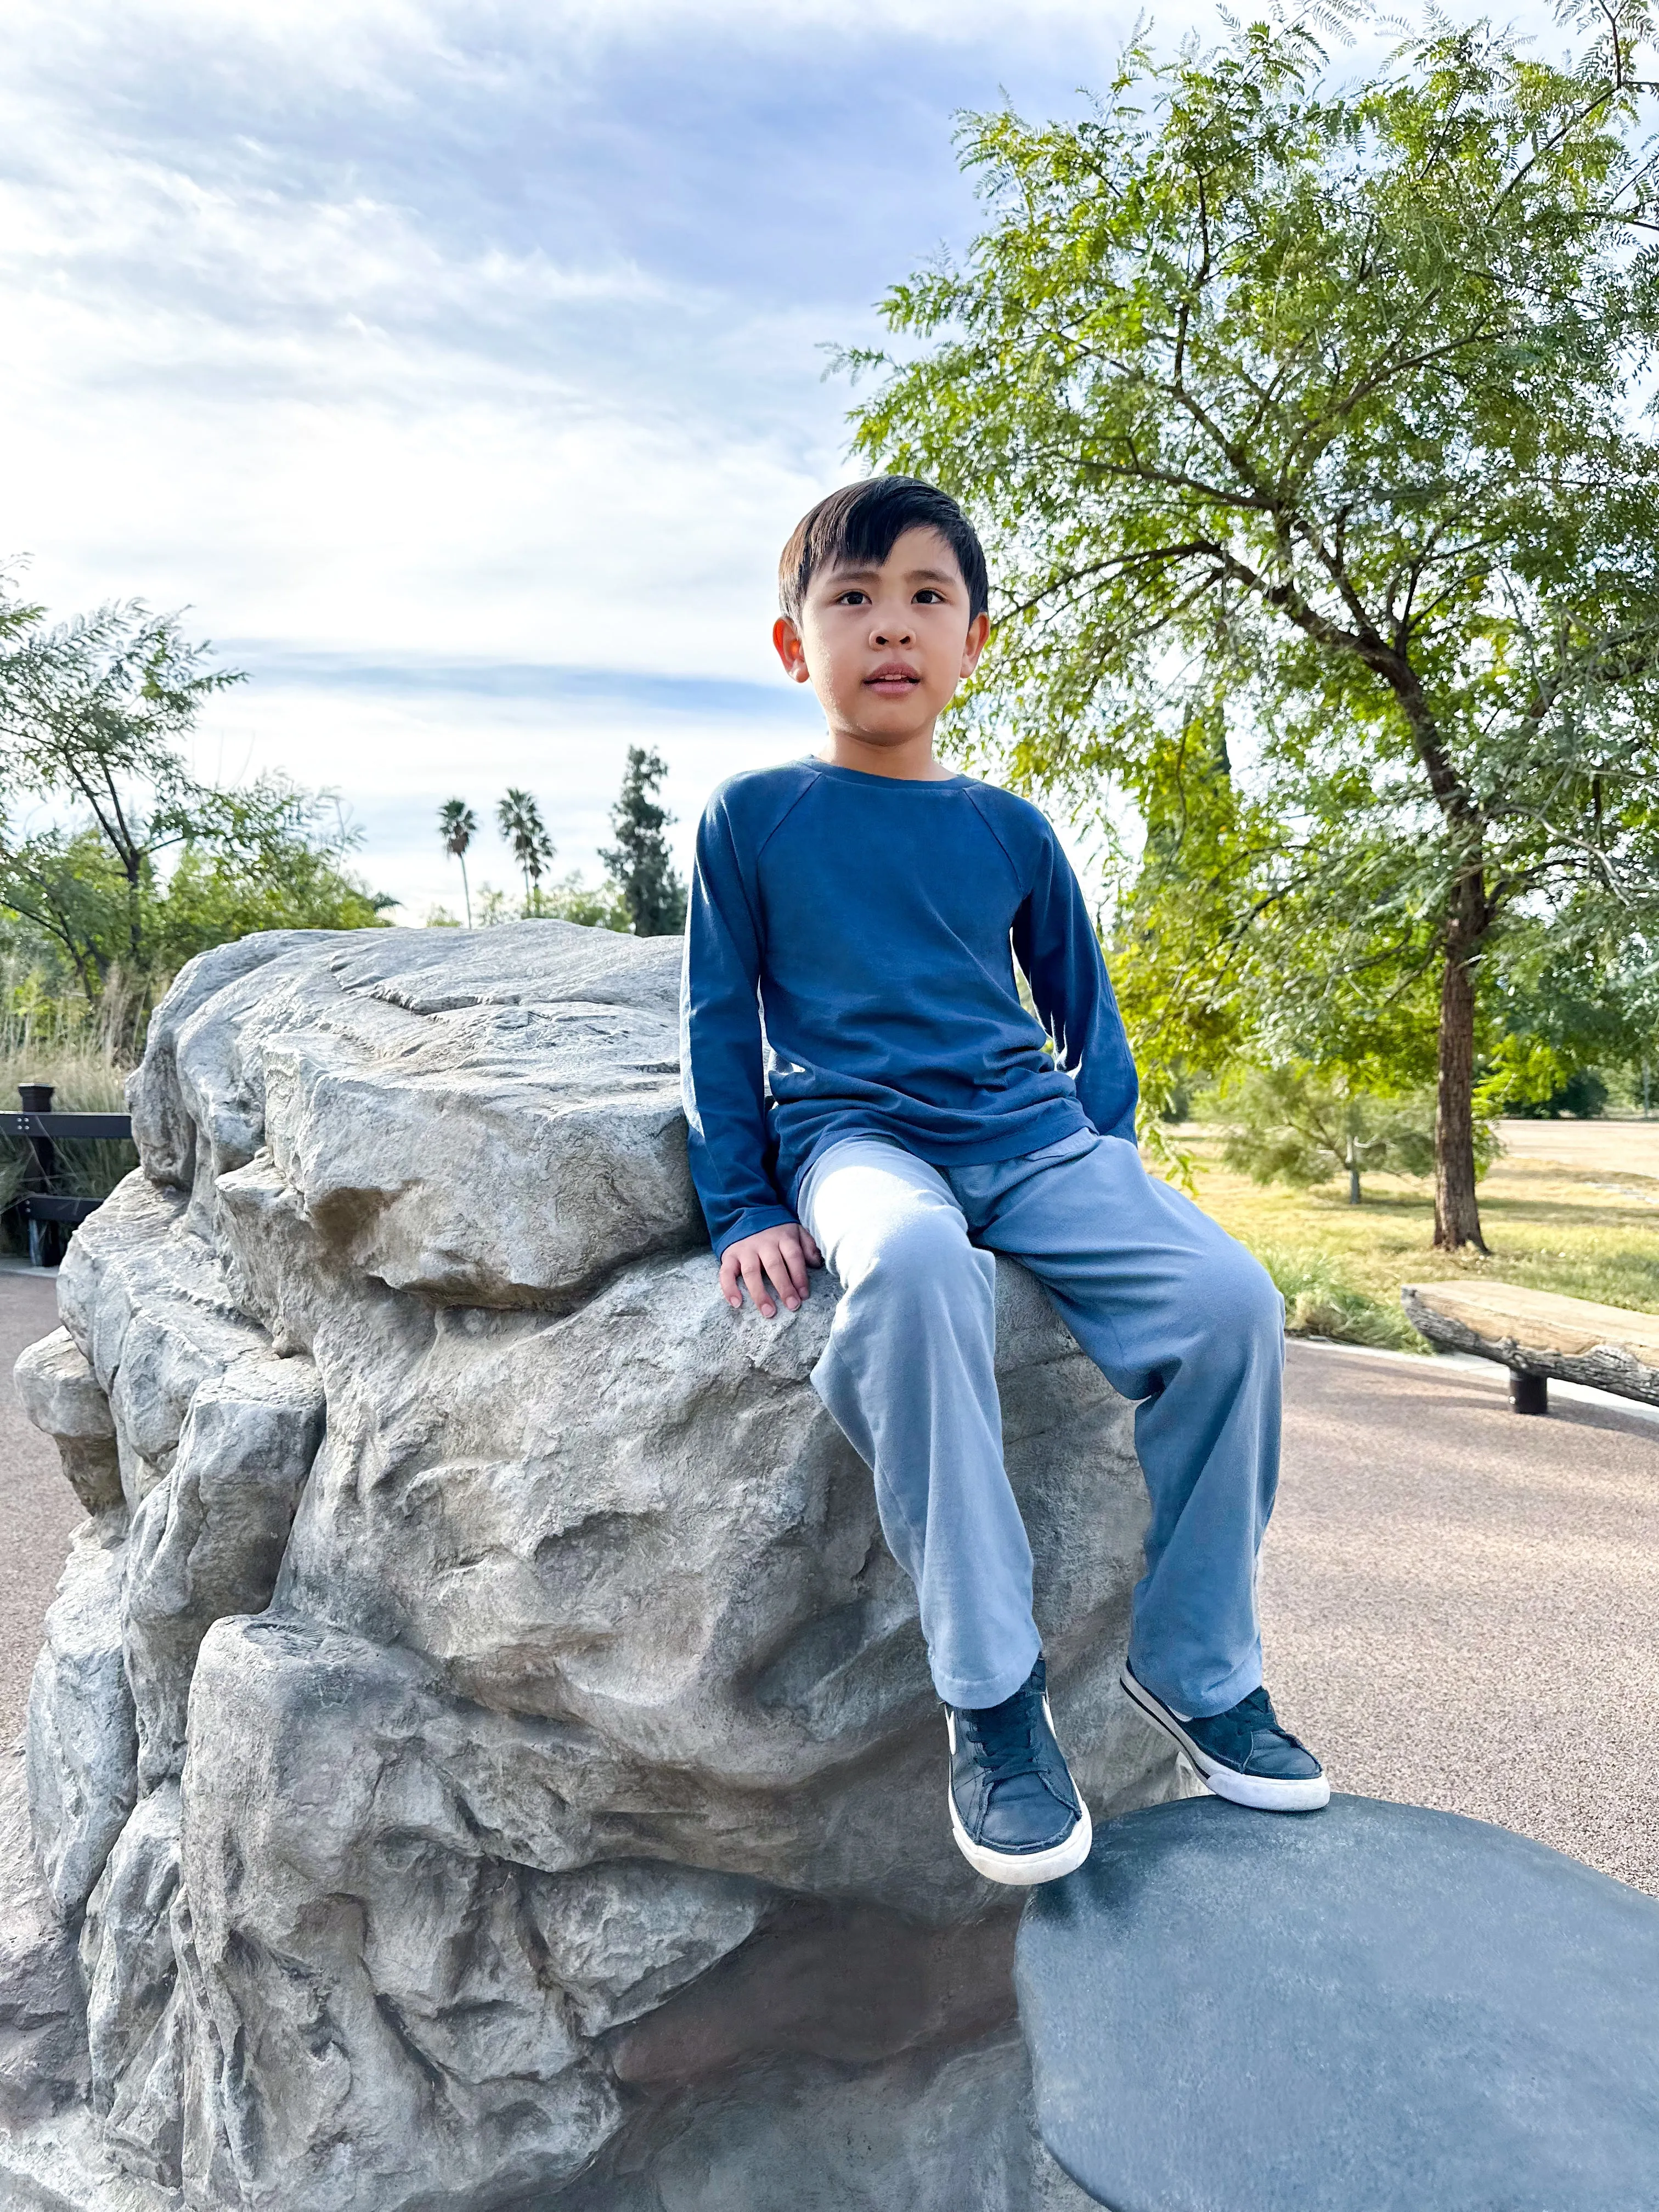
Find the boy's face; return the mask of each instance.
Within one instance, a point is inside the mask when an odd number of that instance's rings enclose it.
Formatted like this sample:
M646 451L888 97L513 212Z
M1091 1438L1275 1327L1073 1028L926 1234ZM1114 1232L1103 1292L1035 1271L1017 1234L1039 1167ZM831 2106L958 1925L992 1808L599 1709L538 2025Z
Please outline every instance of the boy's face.
M774 627L774 641L784 667L795 681L811 684L832 730L884 749L913 742L933 724L982 653L989 625L986 614L970 618L968 589L947 540L933 528L915 527L902 533L879 567L841 566L813 576L798 623L781 616Z

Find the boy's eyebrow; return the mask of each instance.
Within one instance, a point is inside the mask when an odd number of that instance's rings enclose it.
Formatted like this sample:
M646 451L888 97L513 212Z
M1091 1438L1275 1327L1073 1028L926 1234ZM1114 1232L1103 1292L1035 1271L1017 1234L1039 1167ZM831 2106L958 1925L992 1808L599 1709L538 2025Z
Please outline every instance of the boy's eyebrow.
M959 570L923 566L903 571L906 581L926 581L958 585L963 581ZM858 580L872 577L880 574L883 564L876 562L856 563L849 562L837 564L826 573L830 576Z

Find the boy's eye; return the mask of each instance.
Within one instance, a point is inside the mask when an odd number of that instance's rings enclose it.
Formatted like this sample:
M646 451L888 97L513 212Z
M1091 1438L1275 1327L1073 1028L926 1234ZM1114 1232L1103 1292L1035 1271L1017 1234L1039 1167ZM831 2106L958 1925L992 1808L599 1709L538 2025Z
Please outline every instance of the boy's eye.
M924 587L914 594L915 604L944 604L942 593L933 587Z
M836 604L848 605L868 604L867 594L857 587L851 587L837 596Z

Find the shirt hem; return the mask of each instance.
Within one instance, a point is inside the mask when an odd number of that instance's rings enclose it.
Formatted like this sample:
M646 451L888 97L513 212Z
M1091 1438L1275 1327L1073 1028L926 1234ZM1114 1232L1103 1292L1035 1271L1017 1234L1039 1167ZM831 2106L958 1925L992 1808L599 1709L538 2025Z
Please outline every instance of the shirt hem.
M882 1138L892 1142L931 1165L943 1169L997 1164L1035 1152L1079 1131L1095 1127L1080 1104L1073 1099L1050 1101L1039 1114L1016 1131L994 1138L983 1133L954 1140L923 1138L878 1117L852 1114L825 1127L790 1175L787 1188L791 1206L796 1204L801 1182L816 1158L832 1146L854 1138Z

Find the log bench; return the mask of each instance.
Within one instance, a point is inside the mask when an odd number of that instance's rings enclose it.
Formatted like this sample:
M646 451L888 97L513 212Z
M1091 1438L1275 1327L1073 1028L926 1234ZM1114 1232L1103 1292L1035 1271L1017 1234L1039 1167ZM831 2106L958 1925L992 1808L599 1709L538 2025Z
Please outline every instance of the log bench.
M1479 1280L1403 1285L1400 1295L1407 1318L1432 1343L1496 1361L1510 1368L1513 1409L1525 1415L1543 1415L1548 1412L1548 1382L1553 1376L1659 1406L1659 1316L1513 1285Z

